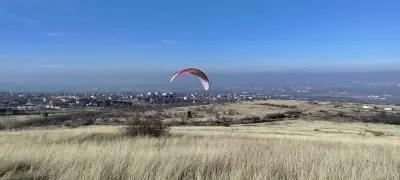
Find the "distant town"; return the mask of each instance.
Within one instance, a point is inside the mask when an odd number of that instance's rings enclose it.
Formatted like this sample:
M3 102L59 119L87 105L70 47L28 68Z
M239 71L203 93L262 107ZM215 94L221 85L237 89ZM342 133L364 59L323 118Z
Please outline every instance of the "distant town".
M355 88L349 88L301 86L285 86L287 87L267 88L254 87L250 88L241 88L239 87L216 91L194 91L190 92L180 91L175 92L163 90L147 92L98 92L68 93L56 92L50 93L28 92L0 92L0 111L15 110L34 110L51 109L74 108L113 107L112 106L118 107L131 106L137 104L206 104L216 102L226 102L261 99L286 99L309 100L337 101L386 104L400 104L400 96L397 89L394 89L391 94L391 90L362 92Z

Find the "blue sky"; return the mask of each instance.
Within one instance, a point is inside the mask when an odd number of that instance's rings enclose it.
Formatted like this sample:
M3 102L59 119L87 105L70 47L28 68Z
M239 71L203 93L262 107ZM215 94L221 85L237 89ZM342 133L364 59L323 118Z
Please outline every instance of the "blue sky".
M304 1L294 0L201 0L196 1L182 0L119 0L113 1L99 0L0 0L0 71L10 74L28 73L38 74L45 73L88 72L93 73L116 72L120 73L162 71L168 72L187 66L194 66L210 71L244 72L253 71L347 71L398 70L400 66L400 1L392 0L308 0Z

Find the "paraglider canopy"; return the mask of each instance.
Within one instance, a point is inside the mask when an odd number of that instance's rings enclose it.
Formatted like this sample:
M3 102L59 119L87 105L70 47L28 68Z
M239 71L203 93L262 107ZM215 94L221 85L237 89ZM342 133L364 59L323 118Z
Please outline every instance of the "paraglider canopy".
M173 74L171 78L171 82L175 80L177 77L181 76L187 72L188 72L195 76L199 79L203 86L205 90L208 90L209 88L209 80L205 73L204 74L201 70L194 68L184 68Z

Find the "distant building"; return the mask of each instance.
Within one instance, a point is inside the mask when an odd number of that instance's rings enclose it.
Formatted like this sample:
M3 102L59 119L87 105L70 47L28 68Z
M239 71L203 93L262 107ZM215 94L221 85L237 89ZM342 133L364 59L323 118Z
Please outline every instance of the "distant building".
M384 108L385 111L393 111L393 108Z
M365 105L361 108L366 109L374 109L374 107L366 105Z

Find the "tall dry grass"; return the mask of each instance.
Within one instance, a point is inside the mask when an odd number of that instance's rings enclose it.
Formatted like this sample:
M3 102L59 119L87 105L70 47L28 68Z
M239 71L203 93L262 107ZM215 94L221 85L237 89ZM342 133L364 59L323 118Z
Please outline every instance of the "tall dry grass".
M197 128L186 128L173 129L173 135L168 137L156 138L141 137L137 138L124 137L117 127L101 127L95 127L71 129L34 130L15 132L0 132L0 176L4 179L136 179L140 180L151 179L235 179L239 180L248 179L380 179L400 179L400 147L389 143L351 143L350 141L310 140L306 138L294 138L274 136L262 136L262 132L256 136L251 136L252 130L245 130L249 127L222 128L217 129ZM220 130L226 133L216 134L206 132ZM184 133L195 129L202 133ZM237 134L249 134L244 136Z

